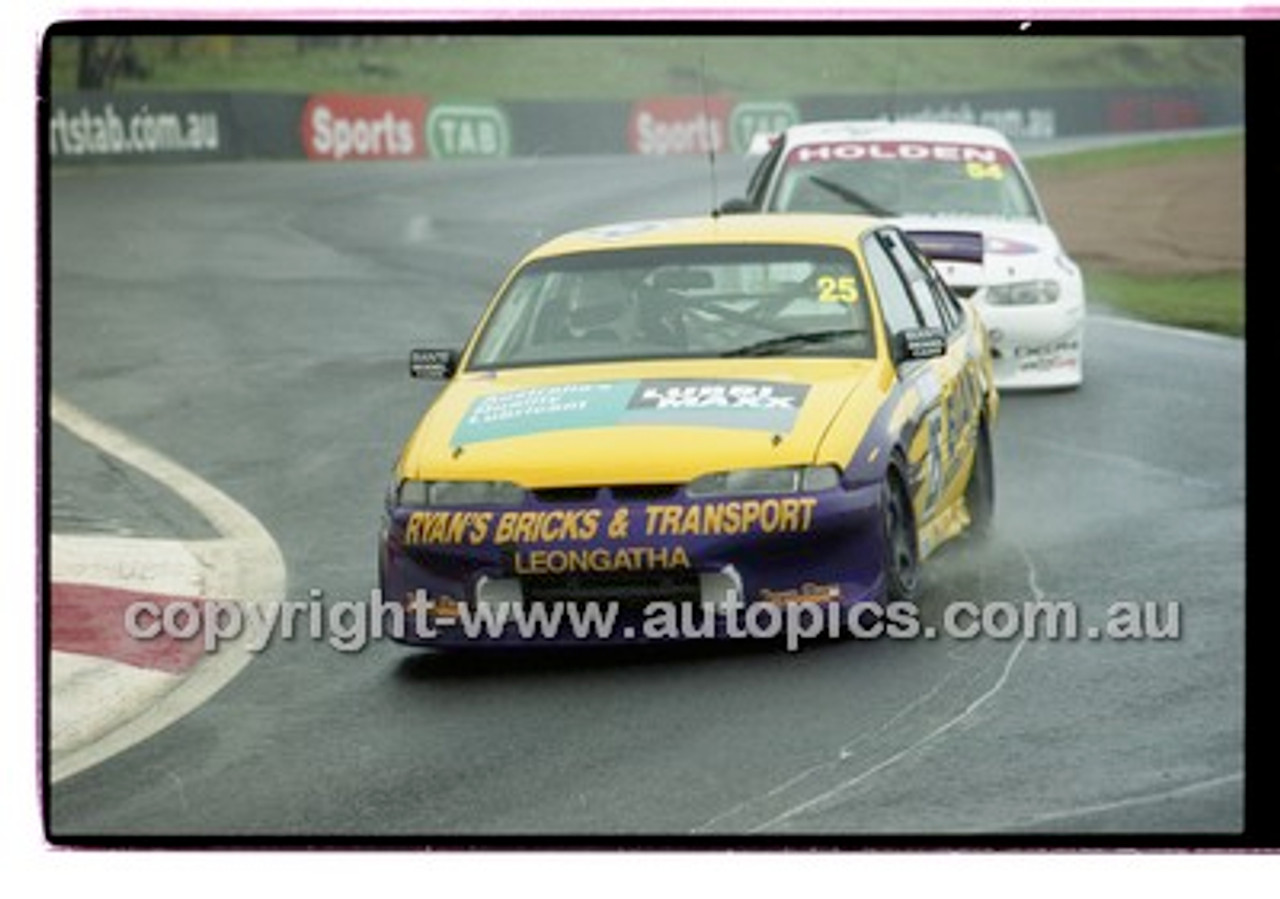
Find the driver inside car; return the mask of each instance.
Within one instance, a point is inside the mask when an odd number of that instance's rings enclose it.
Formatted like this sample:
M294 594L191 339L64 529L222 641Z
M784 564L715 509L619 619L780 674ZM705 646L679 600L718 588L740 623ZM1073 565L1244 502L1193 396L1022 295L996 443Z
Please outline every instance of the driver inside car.
M637 339L640 331L634 293L612 273L607 276L585 274L579 278L570 291L565 317L565 330L571 339L583 341L622 343Z
M640 342L648 344L687 345L679 320L679 296L638 284L633 284L613 273L599 275L583 274L571 289L565 313L565 331L567 336L576 341L622 344Z

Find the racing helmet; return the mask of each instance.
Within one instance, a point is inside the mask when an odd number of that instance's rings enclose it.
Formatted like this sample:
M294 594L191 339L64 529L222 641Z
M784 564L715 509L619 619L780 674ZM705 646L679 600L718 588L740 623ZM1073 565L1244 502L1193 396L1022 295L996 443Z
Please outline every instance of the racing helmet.
M625 341L635 329L635 293L613 273L586 273L581 277L570 295L566 317L566 327L570 336L579 339Z

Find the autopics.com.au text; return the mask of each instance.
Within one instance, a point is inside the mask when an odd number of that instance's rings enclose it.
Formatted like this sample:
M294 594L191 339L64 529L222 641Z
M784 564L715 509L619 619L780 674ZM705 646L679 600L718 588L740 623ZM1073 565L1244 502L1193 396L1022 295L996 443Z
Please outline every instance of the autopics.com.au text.
M833 602L746 603L732 593L720 602L650 601L637 617L630 606L616 601L542 603L506 602L438 604L422 592L408 605L386 600L374 589L368 601L325 599L323 590L311 589L307 599L254 604L228 600L137 601L125 609L124 629L135 640L162 638L201 642L207 652L216 652L225 642L241 640L249 652L260 652L276 640L308 639L325 642L340 652L358 652L374 641L411 634L425 641L446 635L477 641L504 639L574 642L647 642L667 640L726 639L783 640L788 651L797 649L808 639L847 636L859 639L1008 639L1118 641L1179 639L1183 627L1179 603L1121 600L1107 604L1090 624L1078 603L1065 601L985 602L962 600L946 603L937 624L925 624L920 607L910 602L866 603L846 607Z

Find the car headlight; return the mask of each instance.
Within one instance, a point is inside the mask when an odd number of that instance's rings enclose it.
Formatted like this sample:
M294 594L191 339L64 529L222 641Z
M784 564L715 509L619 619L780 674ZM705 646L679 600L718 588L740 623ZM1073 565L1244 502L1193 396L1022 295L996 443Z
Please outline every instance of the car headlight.
M993 305L1023 306L1028 305L1044 305L1056 302L1060 294L1060 285L1054 280L1033 280L1008 284L988 286L986 293L986 300Z
M522 503L525 496L524 490L514 483L498 481L424 481L407 479L400 482L395 492L395 505L414 507L493 505L510 505Z
M743 469L704 475L690 482L686 489L687 496L696 497L706 497L731 495L789 493L800 491L817 491L831 489L840 484L840 472L835 466L797 466L790 467Z

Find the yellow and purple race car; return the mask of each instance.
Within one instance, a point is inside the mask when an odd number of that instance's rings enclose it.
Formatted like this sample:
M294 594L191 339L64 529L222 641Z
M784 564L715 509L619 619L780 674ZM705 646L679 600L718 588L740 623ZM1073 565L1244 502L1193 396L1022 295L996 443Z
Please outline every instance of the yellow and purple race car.
M534 250L514 267L463 350L415 350L412 374L446 381L402 450L388 495L378 560L381 597L408 612L396 639L414 645L624 641L706 636L764 635L779 609L860 611L915 600L921 562L944 541L989 526L994 504L992 437L998 406L987 334L972 305L956 297L902 231L881 220L840 215L730 216L621 224L566 234Z

